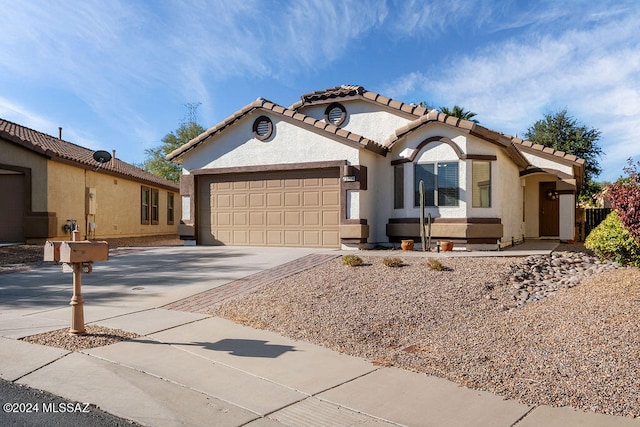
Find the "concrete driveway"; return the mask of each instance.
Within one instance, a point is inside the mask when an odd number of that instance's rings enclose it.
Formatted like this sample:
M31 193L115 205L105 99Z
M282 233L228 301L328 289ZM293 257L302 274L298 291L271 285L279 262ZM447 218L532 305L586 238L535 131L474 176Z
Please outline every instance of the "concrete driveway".
M183 247L167 247L141 250L129 249L121 250L122 254L110 257L109 261L95 263L91 274L82 274L82 293L85 300L85 322L91 323L138 311L148 310L282 264L312 253L329 252L325 249L291 248L224 247L187 246ZM63 273L60 265L52 265L18 273L0 274L0 336L18 338L69 326L71 314L69 304L72 294L72 273Z

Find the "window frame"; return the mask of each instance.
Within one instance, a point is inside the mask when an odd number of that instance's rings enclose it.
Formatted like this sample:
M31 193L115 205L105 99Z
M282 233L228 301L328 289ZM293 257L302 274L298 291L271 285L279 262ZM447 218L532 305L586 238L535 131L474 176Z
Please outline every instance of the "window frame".
M159 205L160 207L159 198L159 190L151 188L151 214L150 216L152 225L159 225Z
M488 160L473 160L472 163L471 184L472 196L472 208L492 208L492 162ZM476 165L480 164L488 164L488 180L482 181L476 183ZM482 194L483 188L487 193L488 204L484 206ZM476 191L480 192L477 197L476 196ZM476 203L476 197L479 201L478 205ZM483 183L487 183L489 184L481 185Z
M175 194L172 192L167 192L167 224L169 225L173 225L175 220Z
M404 164L394 165L394 209L404 209L404 183L405 175Z
M419 208L419 183L417 169L419 167L431 166L432 171L426 170L427 174L431 173L431 178L423 181L425 181L425 207L460 207L460 161L440 161L438 162L424 162L414 163L414 207ZM441 175L438 167L450 164L455 164L457 171L455 176L456 184L455 188L451 187L455 192L455 204L446 204L440 203L444 194L443 190L449 188L441 185Z
M140 210L141 220L141 225L150 225L150 210L151 192L151 188L146 186L141 186Z

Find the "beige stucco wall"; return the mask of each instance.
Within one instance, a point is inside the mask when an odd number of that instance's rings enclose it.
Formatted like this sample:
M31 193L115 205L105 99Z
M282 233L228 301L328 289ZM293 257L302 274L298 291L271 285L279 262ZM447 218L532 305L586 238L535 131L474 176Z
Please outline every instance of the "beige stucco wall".
M15 144L0 140L0 164L5 164L27 168L31 168L31 199L32 211L37 212L43 212L47 211L47 158L43 156L21 147Z
M382 143L399 128L409 123L413 118L408 118L404 114L361 100L354 100L340 101L339 99L335 101L344 106L347 113L345 122L340 127L349 131L373 140ZM324 113L330 103L310 106L300 109L301 113L319 120L324 120Z
M524 196L522 184L519 174L520 171L517 165L509 158L505 152L498 148L496 151L497 161L492 162L492 169L497 169L495 172L492 170L492 185L495 197L492 201L502 221L503 227L503 233L502 242L510 243L512 238L516 241L520 241L525 233L525 224L523 220L523 200Z
M301 126L297 123L291 123L276 115L260 112L248 116L221 135L217 136L214 143L205 142L184 156L183 167L186 171L203 168L217 168L280 164L313 162L339 160L347 160L349 164L359 165L360 152L358 148L339 142L320 133ZM254 138L252 128L254 120L262 115L268 116L272 120L274 127L273 135L264 142Z
M120 237L177 234L177 229L181 216L181 206L178 192L174 191L174 225L167 224L167 190L161 188L150 186L159 190L159 220L157 225L141 225L141 183L119 177L58 162L49 161L48 176L49 210L57 213L56 238L67 238L68 234L63 229L67 219L77 219L82 238L102 239ZM95 188L96 214L88 217L88 188ZM87 220L96 223L95 234L88 234Z

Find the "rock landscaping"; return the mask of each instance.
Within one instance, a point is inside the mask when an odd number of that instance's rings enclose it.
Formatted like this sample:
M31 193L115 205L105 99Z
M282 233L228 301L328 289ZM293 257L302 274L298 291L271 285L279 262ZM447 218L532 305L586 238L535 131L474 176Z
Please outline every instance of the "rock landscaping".
M592 275L611 270L620 266L617 262L601 261L596 257L582 252L554 252L549 256L543 256L539 255L527 257L524 261L512 267L509 280L512 288L511 295L514 302L502 306L507 310L512 310L525 304L552 296L560 289L572 288L580 283L583 279ZM493 299L490 295L488 299Z

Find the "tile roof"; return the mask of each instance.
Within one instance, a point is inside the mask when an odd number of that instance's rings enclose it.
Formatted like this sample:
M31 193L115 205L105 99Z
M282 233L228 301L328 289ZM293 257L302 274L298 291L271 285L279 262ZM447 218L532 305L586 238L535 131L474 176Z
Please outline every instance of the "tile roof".
M52 159L66 161L84 168L97 168L100 164L92 158L94 151L60 139L52 136L17 124L0 118L0 138L14 143L32 151ZM176 191L180 188L174 183L147 172L135 166L116 158L112 161L103 164L100 169L101 172L120 176L153 185L171 189Z
M378 154L385 156L388 150L383 146L377 142L359 135L337 127L332 124L310 117L259 97L257 100L237 111L233 114L214 126L210 128L197 137L170 153L165 157L169 160L174 160L179 158L192 149L196 147L210 137L219 134L245 116L257 110L269 112L280 116L286 120L293 120L313 129L328 134L329 137L337 138L350 145L366 149Z
M342 85L326 89L305 94L301 96L301 100L293 104L290 108L294 110L298 110L305 106L317 103L325 103L332 100L359 98L366 101L376 103L399 111L403 113L417 117L422 116L428 113L427 109L421 106L400 102L374 92L368 91L363 86L347 85Z

